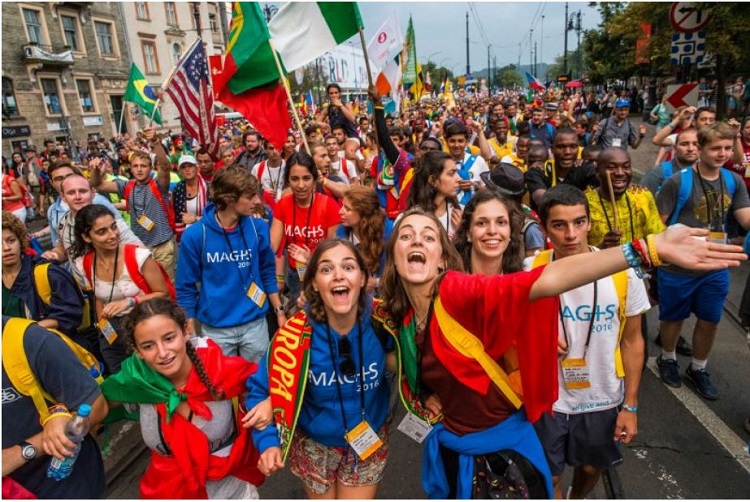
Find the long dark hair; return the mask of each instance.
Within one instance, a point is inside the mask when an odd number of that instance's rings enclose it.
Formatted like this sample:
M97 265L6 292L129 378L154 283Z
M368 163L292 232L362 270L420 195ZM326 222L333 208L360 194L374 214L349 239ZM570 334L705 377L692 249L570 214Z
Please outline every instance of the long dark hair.
M185 332L187 325L187 317L184 311L175 303L171 300L166 298L153 298L153 299L142 302L135 306L126 319L125 328L128 340L133 348L137 350L137 346L134 333L138 324L152 317L160 315L168 318L172 320ZM192 344L188 341L186 344L186 352L196 371L202 383L206 386L214 400L220 400L224 399L224 393L216 388L211 381L201 360Z
M468 272L472 272L471 267L471 253L473 245L468 241L474 213L480 205L490 201L495 200L502 204L508 212L511 231L510 240L508 247L503 254L502 269L497 272L510 273L522 270L524 254L524 245L522 231L525 217L518 203L492 190L485 190L476 194L469 202L464 209L461 221L453 238L453 244L461 257L465 268Z
M428 212L434 213L436 209L434 199L438 193L438 189L435 185L444 170L446 161L451 160L451 156L444 152L440 151L431 151L426 153L415 163L413 183L407 201L408 208L419 207ZM446 199L455 206L458 206L458 199L454 196Z
M371 273L377 273L380 267L382 254L385 248L384 237L385 217L380 208L378 196L374 188L366 186L353 186L345 193L344 197L351 205L352 209L359 214L360 220L357 230L357 236L360 242L359 250L366 264L367 270Z
M369 273L364 260L361 254L350 241L344 239L334 238L330 238L323 241L317 245L310 258L302 284L302 288L309 303L309 313L311 318L319 322L326 322L326 313L324 304L322 299L320 293L314 290L312 283L317 271L323 253L338 246L343 246L350 250L353 254L364 276L365 285L361 288L358 300L357 315L358 322L362 316L366 308L368 295L366 291L366 284L369 278Z
M107 216L115 217L107 207L99 204L92 204L79 210L76 216L74 228L74 235L75 239L72 245L72 257L78 257L83 256L92 249L92 245L85 241L84 236L88 236L96 220L102 217Z
M460 256L451 243L443 226L434 215L416 206L404 212L394 227L386 247L386 264L381 283L381 289L385 309L393 315L395 321L399 326L411 306L410 301L395 265L395 246L399 236L400 229L404 222L409 216L418 215L431 219L435 224L439 234L439 238L442 249L442 257L445 263L445 270L464 271L463 263ZM433 289L433 296L437 291L442 276L438 276Z

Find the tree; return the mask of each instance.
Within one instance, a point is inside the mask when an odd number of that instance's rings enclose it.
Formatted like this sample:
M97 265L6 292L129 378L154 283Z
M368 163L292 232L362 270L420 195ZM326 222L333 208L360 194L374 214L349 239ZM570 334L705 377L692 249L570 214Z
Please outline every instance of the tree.
M578 48L575 50L568 53L568 73L576 78L584 73L580 65L581 60L579 57L583 50L582 48ZM563 74L563 54L556 56L554 63L548 67L547 74L550 80L555 80L557 76Z
M525 84L523 77L519 74L515 65L514 64L510 64L498 69L496 69L493 76L493 83L501 87L511 88L517 86L522 88Z
M439 89L441 83L446 77L453 78L453 73L448 69L442 66L438 67L434 62L430 61L426 63L422 64L422 71L425 76L429 73L430 77L433 87Z

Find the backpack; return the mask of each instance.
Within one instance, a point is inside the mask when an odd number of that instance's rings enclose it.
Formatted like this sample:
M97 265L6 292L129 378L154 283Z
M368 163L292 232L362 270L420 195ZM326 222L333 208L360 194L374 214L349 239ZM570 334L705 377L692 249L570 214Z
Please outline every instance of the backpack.
M48 274L50 263L40 263L35 266L33 271L34 277L34 285L37 293L45 305L50 306L52 298L52 292ZM93 310L93 303L90 294L82 292L83 302L83 312L82 321L77 330L81 332L95 325L96 316Z
M31 398L42 420L49 416L48 403L54 403L57 401L41 387L29 364L23 345L24 336L29 326L37 322L20 318L9 318L2 331L2 364L11 383L18 392ZM99 385L103 382L103 367L91 353L62 333L53 329L46 330L60 337Z
M657 194L659 193L664 182L674 174L673 168L674 166L672 160L667 160L662 162L661 161L662 173L662 180L657 188L656 193Z
M133 244L124 244L124 260L127 271L134 284L146 294L153 292L145 278L142 274L138 266L136 255L137 246ZM94 251L90 251L83 256L83 269L90 284L94 285L93 270ZM172 300L176 299L175 288L166 272L158 261L155 261L168 287L169 295Z
M176 223L174 210L171 204L167 204L164 199L160 189L155 180L152 177L149 181L149 187L152 193L164 210L170 227L174 232L176 228ZM126 205L126 210L129 211L130 205L130 196L137 182L136 180L131 180L126 185L124 191L124 197Z
M668 220L668 226L677 223L680 214L685 204L692 193L693 181L693 170L691 166L680 171L680 186L675 207ZM734 196L736 189L736 182L731 172L721 167L721 180L726 184L730 199Z

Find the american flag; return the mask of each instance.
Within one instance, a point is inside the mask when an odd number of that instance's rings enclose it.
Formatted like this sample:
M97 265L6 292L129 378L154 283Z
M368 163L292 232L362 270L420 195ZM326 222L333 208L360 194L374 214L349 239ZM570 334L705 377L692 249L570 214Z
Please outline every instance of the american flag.
M199 37L181 58L162 87L164 91L171 99L179 111L184 129L202 145L206 146L214 158L218 158L218 131L214 109L214 99L209 76L206 53L201 39Z

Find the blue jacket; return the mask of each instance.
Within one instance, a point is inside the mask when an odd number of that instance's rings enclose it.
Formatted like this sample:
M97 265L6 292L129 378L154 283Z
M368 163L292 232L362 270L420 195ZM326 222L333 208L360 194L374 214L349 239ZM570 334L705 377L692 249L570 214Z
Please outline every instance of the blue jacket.
M48 261L36 256L23 255L21 269L10 291L15 296L22 300L29 312L29 318L38 321L49 318L57 321L61 332L77 341L77 329L82 322L83 300L81 293L72 275L61 266L54 262L50 263L48 271L48 277L52 294L50 305L46 305L42 300L35 286L34 275L34 266Z
M474 463L473 456L492 453L502 450L511 449L525 456L543 476L549 497L552 498L553 490L551 473L542 447L534 428L525 416L525 412L521 410L493 427L474 433L458 436L445 429L442 423L435 426L426 438L423 452L422 479L423 488L430 499L443 499L448 496L449 490L442 458L440 452L440 445L459 453L459 467L457 489L457 499L472 499L471 493Z
M270 303L267 296L261 308L246 294L253 282L267 295L279 292L275 275L275 258L271 248L269 227L266 222L258 218L242 217L234 229L226 232L219 225L215 217L216 206L209 204L199 222L188 227L183 234L178 255L175 286L178 304L185 310L189 318L197 318L202 323L217 328L232 327L264 318Z
M331 329L331 343L329 343L326 325L310 320L313 329L310 350L310 361L307 386L297 426L313 439L329 447L347 446L343 436L362 421L360 373L360 367L364 375L365 419L377 433L384 424L388 409L389 390L385 377L385 350L369 322L370 314L368 310L360 321L362 338L362 354L359 349L359 330L356 325L348 335L351 346L351 354L357 373L354 377L338 376L339 385L336 383L338 368L342 358L338 353L338 334ZM248 378L247 410L269 396L268 367L268 354L265 355L258 370ZM271 447L280 446L276 427L273 423L263 431L253 430L253 442L261 453ZM346 427L343 418L341 401L337 394L340 388L346 419ZM337 357L331 361L331 350Z

